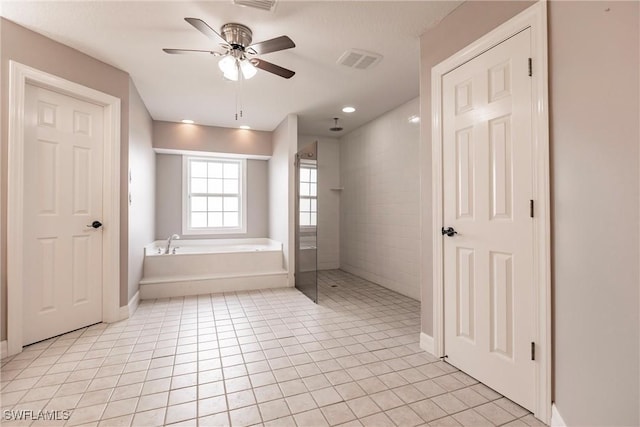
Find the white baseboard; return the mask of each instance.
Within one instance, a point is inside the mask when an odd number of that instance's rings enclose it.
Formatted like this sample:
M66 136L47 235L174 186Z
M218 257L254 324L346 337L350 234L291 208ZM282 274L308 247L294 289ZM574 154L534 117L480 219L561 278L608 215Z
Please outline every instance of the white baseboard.
M0 359L3 359L8 356L8 345L6 340L0 342Z
M553 427L566 427L566 424L562 418L556 407L555 403L553 403L552 406L551 417L550 426Z
M117 322L118 321L121 321L126 319L129 317L128 310L128 306L121 306L119 309ZM108 322L106 323L110 323L112 322Z
M421 332L420 335L420 348L433 355L434 355L434 341L433 337Z
M138 307L140 299L140 294L138 290L131 299L128 304L128 316L131 317L136 311Z
M128 304L128 305L120 307L119 312L119 320L123 320L127 319L132 316L135 312L139 304L140 298L140 293L138 290L135 295L131 299Z

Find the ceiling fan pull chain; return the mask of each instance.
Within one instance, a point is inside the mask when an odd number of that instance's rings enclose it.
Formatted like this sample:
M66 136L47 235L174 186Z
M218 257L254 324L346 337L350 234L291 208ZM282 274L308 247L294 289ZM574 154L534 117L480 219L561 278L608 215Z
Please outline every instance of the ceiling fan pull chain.
M237 85L236 84L235 91L235 118L236 122L238 120L239 104L239 90Z
M243 85L244 80L244 76L242 72L239 72L239 98L240 108L239 106L240 112L240 116L242 119L243 115L243 89L244 83Z

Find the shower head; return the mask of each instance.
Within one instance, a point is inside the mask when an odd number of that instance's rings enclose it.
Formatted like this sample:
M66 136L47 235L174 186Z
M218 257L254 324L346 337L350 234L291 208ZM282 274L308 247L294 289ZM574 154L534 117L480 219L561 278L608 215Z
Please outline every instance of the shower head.
M335 132L338 132L343 130L343 127L338 126L338 118L334 118L334 127L332 127L328 130Z

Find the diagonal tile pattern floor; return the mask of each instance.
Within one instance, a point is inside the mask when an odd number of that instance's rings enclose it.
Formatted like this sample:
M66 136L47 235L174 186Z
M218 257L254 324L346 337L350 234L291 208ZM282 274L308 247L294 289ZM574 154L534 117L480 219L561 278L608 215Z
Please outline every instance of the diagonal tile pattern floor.
M24 425L149 426L167 425L200 426L254 425L275 426L441 426L544 425L525 410L453 367L430 356L419 348L420 303L345 272L334 270L319 273L320 305L315 305L295 289L279 289L143 301L132 318L115 324L99 324L26 347L21 354L3 360L0 373L2 426Z

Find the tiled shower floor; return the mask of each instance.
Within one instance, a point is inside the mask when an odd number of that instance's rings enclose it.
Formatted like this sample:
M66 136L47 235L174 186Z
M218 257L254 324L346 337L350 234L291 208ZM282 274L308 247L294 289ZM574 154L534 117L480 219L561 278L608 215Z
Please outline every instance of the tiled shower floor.
M320 302L317 306L293 288L143 301L132 318L118 323L96 325L29 346L21 354L1 360L1 425L34 425L151 426L167 424L195 426L251 425L288 426L362 425L369 426L462 425L542 425L533 415L456 369L419 349L420 311L418 302L336 269L319 273ZM38 417L55 417L67 420L31 420ZM19 421L11 420L17 416L30 419Z

